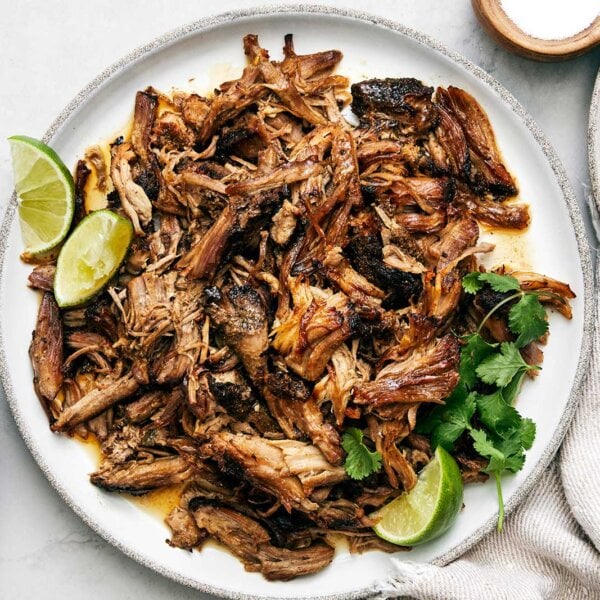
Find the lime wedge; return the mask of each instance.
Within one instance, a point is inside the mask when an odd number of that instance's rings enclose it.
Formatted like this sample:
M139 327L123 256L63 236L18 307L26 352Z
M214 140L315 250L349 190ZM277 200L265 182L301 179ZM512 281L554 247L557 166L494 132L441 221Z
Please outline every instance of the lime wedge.
M100 291L115 273L126 256L133 234L133 229L130 221L109 210L100 210L91 213L80 222L62 247L58 258L54 284L54 294L59 307L68 307L82 304Z
M43 254L58 245L68 233L73 215L75 190L72 176L60 158L50 147L35 139L24 136L13 136L8 139L12 156L14 181L18 200L18 208L22 235L25 246L25 253L31 255Z
M459 468L454 459L443 448L438 447L435 452L435 456L419 475L417 483L413 489L392 501L370 516L381 520L373 527L376 534L388 541L397 545L410 546L421 544L431 540L445 532L453 523L462 506L463 494L463 484Z

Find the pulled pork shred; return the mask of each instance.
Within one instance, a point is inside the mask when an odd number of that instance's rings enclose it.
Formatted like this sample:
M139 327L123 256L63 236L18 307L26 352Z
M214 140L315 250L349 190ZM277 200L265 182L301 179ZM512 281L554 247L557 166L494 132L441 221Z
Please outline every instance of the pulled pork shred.
M107 166L102 152L88 153L78 171L95 170L110 207L131 220L136 234L127 259L107 288L85 307L59 311L52 293L53 262L37 266L28 283L44 292L31 349L35 389L55 431L98 439L103 459L90 482L108 491L141 494L168 486L180 486L181 503L166 519L173 532L171 546L198 550L209 536L230 549L249 571L259 571L268 579L286 580L323 569L333 560L332 536L345 535L353 552L395 549L372 535L370 513L413 487L432 454L428 439L413 432L420 415L447 398L459 381L460 337L482 318L484 300L465 296L460 283L464 274L480 268L475 257L493 247L479 242L480 226L520 230L529 226L528 206L514 201L518 186L502 162L487 114L469 92L453 87L433 89L414 79L374 79L353 84L333 71L343 57L337 49L300 56L288 35L282 61L271 60L254 34L243 38L248 64L239 79L223 83L210 98L178 91L167 96L151 88L137 93L131 136L114 141ZM350 481L343 466L342 434L347 427L360 427L366 444L382 453L383 469L362 481ZM516 272L523 289L545 292L540 298L570 317L568 285L534 273ZM482 480L486 463L467 446L457 456L466 481ZM511 339L503 316L488 320L489 340ZM343 117L351 106L360 124L354 126ZM531 343L528 354L540 361L541 349Z

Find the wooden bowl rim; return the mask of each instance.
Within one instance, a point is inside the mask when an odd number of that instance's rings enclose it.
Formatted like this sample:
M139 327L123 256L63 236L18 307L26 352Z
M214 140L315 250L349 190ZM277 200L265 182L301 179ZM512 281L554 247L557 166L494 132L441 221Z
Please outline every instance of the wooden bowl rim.
M556 40L545 40L528 34L518 27L510 18L503 8L500 0L472 0L476 13L485 20L487 25L491 28L503 39L518 47L536 54L559 57L582 53L585 49L591 49L600 43L600 14L584 29L573 36Z

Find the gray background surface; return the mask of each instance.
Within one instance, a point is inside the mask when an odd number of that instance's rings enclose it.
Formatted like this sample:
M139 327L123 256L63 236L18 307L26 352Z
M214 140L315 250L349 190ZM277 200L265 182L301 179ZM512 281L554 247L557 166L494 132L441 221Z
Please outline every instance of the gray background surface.
M166 31L208 15L237 8L280 3L221 0L217 3L187 0L100 0L11 1L4 0L0 30L0 203L4 208L12 191L9 152L6 137L17 133L40 137L59 112L86 83L118 58ZM0 599L52 599L71 600L101 596L117 600L198 599L209 597L174 583L133 562L93 533L63 502L43 476L20 437L3 396L0 391L0 582ZM587 203L589 188L586 133L591 92L600 63L600 50L563 64L540 64L508 54L489 39L476 22L469 0L379 0L376 4L347 0L340 2L312 2L369 11L423 31L481 66L508 88L534 117L560 155L589 226Z

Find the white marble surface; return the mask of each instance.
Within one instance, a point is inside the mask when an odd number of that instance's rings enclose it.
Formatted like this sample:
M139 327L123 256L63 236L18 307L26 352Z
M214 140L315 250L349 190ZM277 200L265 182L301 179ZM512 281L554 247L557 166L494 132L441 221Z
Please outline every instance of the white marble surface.
M88 0L82 3L75 0L12 0L4 0L0 28L0 203L4 206L11 193L10 161L6 137L17 132L40 137L64 105L94 76L124 54L160 34L205 15L256 4L257 2L222 0L218 3L187 0ZM175 584L130 560L94 534L62 501L43 476L21 439L3 396L0 400L0 599L78 599L84 596L137 600L209 598L202 594ZM382 0L370 4L354 0L320 4L343 5L380 14L426 32L480 65L511 90L538 122L558 151L582 207L589 189L586 144L586 134L589 103L594 79L600 64L600 49L582 58L563 64L540 64L510 55L495 45L480 29L467 0ZM263 0L260 4L276 4Z

